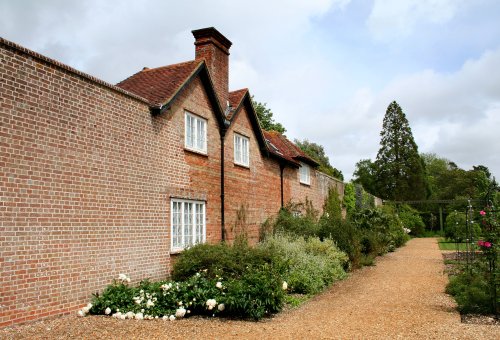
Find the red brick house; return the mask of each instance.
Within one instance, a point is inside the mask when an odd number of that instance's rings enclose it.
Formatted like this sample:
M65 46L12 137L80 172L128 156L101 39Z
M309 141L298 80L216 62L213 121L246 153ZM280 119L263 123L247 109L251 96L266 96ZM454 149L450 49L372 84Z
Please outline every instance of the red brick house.
M198 242L218 242L244 232L252 241L257 239L260 224L275 213L287 201L308 198L320 210L329 187L334 186L343 194L343 184L315 170L316 163L283 136L261 130L247 89L229 92L228 81L230 41L213 28L195 30L195 60L153 69L143 69L115 86L0 38L0 227L0 326L75 311L88 301L91 293L101 290L120 273L128 273L133 280L165 278L171 269L171 258L185 247Z

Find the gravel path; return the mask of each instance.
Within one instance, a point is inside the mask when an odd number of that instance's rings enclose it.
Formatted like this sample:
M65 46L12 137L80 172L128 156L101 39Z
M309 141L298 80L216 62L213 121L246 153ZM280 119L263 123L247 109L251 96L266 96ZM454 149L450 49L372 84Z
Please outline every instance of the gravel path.
M462 324L452 299L443 292L447 281L442 256L435 239L412 239L406 246L377 260L376 267L367 267L352 274L349 278L294 310L282 313L274 318L256 322L195 318L169 322L158 320L151 321L121 320L98 316L81 318L71 315L20 326L0 330L0 338L15 339L76 339L114 338L119 339L225 339L230 338L275 339L338 339L386 339L390 338L433 339L500 339L500 327L493 325L480 325Z

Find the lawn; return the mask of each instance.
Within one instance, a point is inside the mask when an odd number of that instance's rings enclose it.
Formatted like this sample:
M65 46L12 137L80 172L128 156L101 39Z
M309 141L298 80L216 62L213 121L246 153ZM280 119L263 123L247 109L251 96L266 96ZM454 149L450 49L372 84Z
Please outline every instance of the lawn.
M456 251L458 245L458 250L461 251L466 251L466 243L458 243L447 241L446 239L442 238L438 240L439 249L442 250L451 250Z

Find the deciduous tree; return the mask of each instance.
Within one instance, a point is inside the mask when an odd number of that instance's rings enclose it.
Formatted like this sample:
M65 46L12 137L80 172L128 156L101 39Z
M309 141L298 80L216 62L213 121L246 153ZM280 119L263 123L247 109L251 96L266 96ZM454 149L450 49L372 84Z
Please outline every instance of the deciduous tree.
M254 98L252 95L251 99L262 129L269 131L273 130L283 134L286 130L281 123L279 123L274 120L273 113L271 109L267 108L267 104L258 102Z

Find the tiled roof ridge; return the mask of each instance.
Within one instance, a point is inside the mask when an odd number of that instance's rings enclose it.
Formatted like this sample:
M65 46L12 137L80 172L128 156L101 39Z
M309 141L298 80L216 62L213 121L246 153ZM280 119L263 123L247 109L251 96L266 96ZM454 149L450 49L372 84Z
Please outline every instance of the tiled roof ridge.
M150 69L144 69L121 81L116 85L146 98L153 107L160 107L171 100L182 87L191 79L194 74L200 70L206 63L203 59L198 60L192 60Z
M183 66L187 64L198 63L200 63L204 61L204 59L193 59L195 60L190 60L173 64L166 65L153 68L146 67L144 68L140 71L137 73L143 72L147 72L159 70L166 68L169 68Z
M25 54L29 56L45 63L51 65L85 79L125 95L129 97L147 104L150 104L148 100L142 97L114 85L89 74L78 70L74 68L56 60L29 49L16 43L10 41L0 36L0 44L17 51Z
M115 84L116 87L117 85L120 89L119 85L123 83L137 75L144 72L157 71L159 70L177 66L181 66L199 61L200 63L204 60L189 60L191 61L180 62L175 64L171 64L157 67L154 68L144 67L142 69L126 78Z

